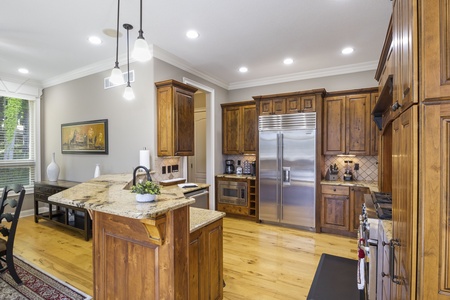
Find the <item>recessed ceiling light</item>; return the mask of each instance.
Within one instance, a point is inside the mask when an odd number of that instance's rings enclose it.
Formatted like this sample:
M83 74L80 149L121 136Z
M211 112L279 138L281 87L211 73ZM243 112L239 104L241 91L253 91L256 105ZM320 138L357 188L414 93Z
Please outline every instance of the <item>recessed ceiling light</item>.
M25 68L19 68L18 71L23 74L28 74L29 72L29 70Z
M186 34L187 37L191 39L195 39L199 37L199 33L197 31L193 30L189 30Z
M288 65L293 63L293 59L291 58L287 58L283 60L284 64Z
M249 70L248 69L247 67L240 67L239 70L239 72L244 73L245 73Z
M351 47L346 47L348 48L345 48L342 50L342 54L350 54L355 50Z
M95 36L90 36L92 37L88 37L90 38L88 39L91 44L98 45L102 43L102 41L99 37Z

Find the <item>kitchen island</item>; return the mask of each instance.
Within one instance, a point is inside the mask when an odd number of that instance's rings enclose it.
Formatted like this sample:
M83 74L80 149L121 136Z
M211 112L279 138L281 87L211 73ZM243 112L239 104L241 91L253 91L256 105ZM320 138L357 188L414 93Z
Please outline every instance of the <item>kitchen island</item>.
M132 178L132 174L115 174L101 176L49 197L49 201L85 208L90 213L93 223L94 299L199 299L204 292L216 299L221 299L223 295L222 254L222 223L223 213L201 209L189 208L190 204L194 203L194 199L186 199L181 188L171 187L162 189L155 202L147 203L138 203L130 190Z

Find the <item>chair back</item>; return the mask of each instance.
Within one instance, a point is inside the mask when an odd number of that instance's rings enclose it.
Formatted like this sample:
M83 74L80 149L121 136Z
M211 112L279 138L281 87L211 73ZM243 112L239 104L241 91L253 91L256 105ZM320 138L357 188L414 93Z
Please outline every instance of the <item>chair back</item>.
M3 236L8 236L7 244L7 248L12 247L14 242L14 238L18 222L20 215L25 194L25 188L21 185L15 184L13 185L5 186L2 197L1 201L0 210L0 224L4 220L10 224L9 228L3 226L0 230ZM8 198L8 193L12 191L19 194L19 195L17 200L11 197ZM5 208L9 205L12 209L11 211L5 212Z

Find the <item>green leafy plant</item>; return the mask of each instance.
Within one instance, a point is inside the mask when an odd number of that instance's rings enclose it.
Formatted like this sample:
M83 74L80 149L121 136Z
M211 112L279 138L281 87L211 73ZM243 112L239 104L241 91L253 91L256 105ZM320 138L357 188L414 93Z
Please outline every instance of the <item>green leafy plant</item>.
M158 195L162 192L160 192L161 186L156 183L152 181L147 181L143 182L138 182L134 187L133 185L131 189L133 193L144 194L149 194Z

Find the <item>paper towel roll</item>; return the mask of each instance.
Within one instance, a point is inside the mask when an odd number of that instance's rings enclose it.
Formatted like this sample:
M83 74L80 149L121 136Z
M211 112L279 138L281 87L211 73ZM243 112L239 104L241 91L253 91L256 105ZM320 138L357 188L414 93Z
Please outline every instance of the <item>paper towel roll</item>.
M139 165L142 166L147 167L145 168L150 169L150 154L149 150L140 150L140 156Z

